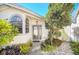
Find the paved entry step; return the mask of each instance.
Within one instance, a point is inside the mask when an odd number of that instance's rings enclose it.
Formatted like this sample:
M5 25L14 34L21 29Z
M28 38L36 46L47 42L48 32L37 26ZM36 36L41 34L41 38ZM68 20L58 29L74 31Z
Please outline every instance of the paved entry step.
M42 43L38 42L33 42L32 52L33 51L40 49L40 44Z
M31 55L42 55L40 48L40 46L41 42L33 42L33 46L31 51L30 54Z

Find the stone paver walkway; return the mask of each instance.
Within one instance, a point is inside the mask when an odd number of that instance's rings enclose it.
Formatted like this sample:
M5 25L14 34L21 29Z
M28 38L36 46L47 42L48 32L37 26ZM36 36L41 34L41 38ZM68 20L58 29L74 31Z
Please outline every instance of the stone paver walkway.
M57 50L52 53L49 54L51 55L73 55L73 53L71 49L70 44L69 42L63 42L61 46L57 48Z
M30 55L43 55L43 53L41 53L40 46L41 43L39 42L33 42L33 47L31 53L30 51Z
M70 43L68 42L63 42L61 46L59 47L54 51L50 53L43 53L40 49L40 43L36 42L34 42L32 52L31 50L30 55L73 55L73 53L70 47Z

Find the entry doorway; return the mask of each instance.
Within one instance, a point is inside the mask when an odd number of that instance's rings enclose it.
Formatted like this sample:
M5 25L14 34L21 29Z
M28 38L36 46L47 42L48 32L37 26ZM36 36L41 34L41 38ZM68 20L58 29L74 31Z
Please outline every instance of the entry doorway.
M33 41L40 41L42 37L42 26L40 25L33 25Z

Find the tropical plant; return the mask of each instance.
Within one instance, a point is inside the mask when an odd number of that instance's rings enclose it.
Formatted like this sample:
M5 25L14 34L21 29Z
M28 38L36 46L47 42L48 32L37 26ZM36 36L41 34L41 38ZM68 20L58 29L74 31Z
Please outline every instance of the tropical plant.
M32 45L32 41L31 40L29 41L28 42L24 44L20 44L19 47L20 45L20 50L21 54L26 54L30 52Z
M60 37L61 35L61 31L59 30L64 29L62 28L71 24L71 13L73 9L74 4L66 3L62 3L58 4L60 3L57 3L53 4L55 3L50 3L48 8L48 12L46 16L46 22L49 29L49 39L52 40L54 38ZM52 42L51 43L52 45Z
M62 44L63 41L62 41L58 39L53 38L55 39L51 40L48 39L41 43L41 50L46 52L50 52L53 51ZM52 43L53 44L50 43L51 41Z
M41 45L41 50L45 52L51 52L57 48L55 46L43 43Z
M18 29L17 29L10 24L9 22L4 19L0 19L0 46L3 46L13 40L13 37L18 33Z

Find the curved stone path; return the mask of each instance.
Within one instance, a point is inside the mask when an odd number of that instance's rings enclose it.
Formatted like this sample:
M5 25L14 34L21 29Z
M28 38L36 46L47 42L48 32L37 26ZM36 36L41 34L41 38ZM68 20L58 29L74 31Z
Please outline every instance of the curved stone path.
M70 42L63 42L61 46L57 48L57 50L52 53L49 54L51 55L73 55L73 51L72 51L70 46Z
M40 49L40 43L34 43L32 51L31 50L30 55L73 55L73 53L70 47L70 43L68 42L63 42L60 47L59 47L54 51L50 53L43 53Z

